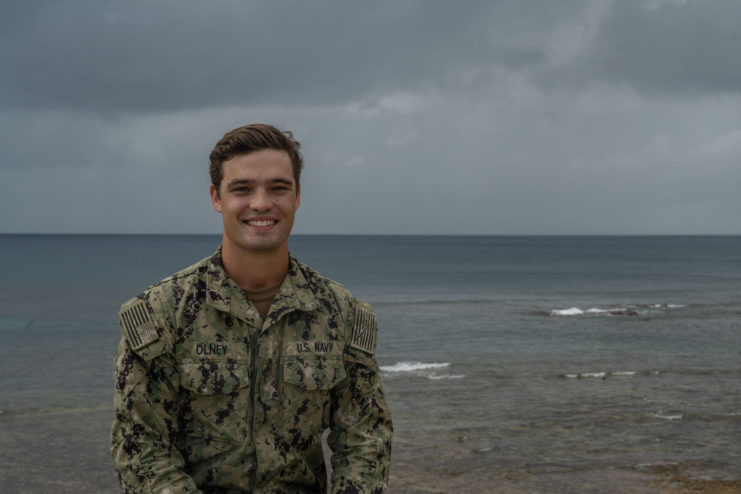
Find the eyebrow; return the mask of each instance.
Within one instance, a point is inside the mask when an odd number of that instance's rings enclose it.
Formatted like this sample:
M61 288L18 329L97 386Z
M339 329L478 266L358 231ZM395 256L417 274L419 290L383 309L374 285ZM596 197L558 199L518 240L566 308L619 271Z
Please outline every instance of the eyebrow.
M227 183L227 187L233 187L239 185L248 185L253 184L257 181L250 179L244 179L236 178ZM291 180L287 179L278 177L265 181L270 184L280 184L287 185L293 187L295 183Z

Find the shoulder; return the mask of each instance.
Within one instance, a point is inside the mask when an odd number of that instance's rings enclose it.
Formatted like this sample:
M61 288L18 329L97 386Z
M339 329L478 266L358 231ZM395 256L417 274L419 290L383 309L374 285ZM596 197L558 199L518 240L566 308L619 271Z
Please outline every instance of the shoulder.
M187 297L189 293L203 289L205 293L205 282L210 258L206 258L148 287L139 294L123 303L119 312L119 321L123 336L132 350L147 360L155 357L167 350L168 344L172 339L167 333L171 327L172 315Z
M148 287L139 294L125 302L121 308L122 312L131 306L145 301L154 312L165 311L178 303L183 294L190 290L197 289L201 281L205 282L210 258L206 258Z
M297 266L302 270L303 275L306 279L308 284L312 286L318 299L322 296L333 301L342 315L347 332L348 340L348 350L353 353L362 352L358 355L372 356L375 354L377 329L377 319L375 311L369 303L355 296L343 285L317 272L305 264L296 261Z
M309 266L293 258L292 265L301 272L302 277L306 280L308 286L317 298L330 297L335 301L343 313L350 313L356 310L356 308L362 308L368 311L373 311L369 303L354 296L346 286L318 272Z

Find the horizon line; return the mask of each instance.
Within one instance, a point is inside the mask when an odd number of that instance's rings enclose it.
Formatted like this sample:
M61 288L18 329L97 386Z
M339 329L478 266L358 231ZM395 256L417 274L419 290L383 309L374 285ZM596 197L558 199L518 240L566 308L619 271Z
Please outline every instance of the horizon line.
M289 238L296 236L351 236L384 237L472 237L730 237L741 236L741 233L292 233ZM0 236L205 236L221 236L222 232L216 233L133 233L129 232L121 233L61 232L0 232Z

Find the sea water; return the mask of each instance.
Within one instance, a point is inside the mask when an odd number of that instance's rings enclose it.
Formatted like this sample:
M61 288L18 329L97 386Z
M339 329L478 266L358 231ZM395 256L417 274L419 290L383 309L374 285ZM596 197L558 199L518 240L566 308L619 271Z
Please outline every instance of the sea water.
M682 464L714 478L741 478L741 237L292 236L291 254L344 285L376 308L379 324L377 355L395 425L391 486L405 484L395 472L426 472L432 486L436 476L466 479L466 472L489 472L492 478L611 469L639 469ZM171 273L211 254L218 247L219 236L101 236L0 235L0 482L4 492L117 492L117 485L108 450L112 405L112 358L120 335L116 312L122 302Z

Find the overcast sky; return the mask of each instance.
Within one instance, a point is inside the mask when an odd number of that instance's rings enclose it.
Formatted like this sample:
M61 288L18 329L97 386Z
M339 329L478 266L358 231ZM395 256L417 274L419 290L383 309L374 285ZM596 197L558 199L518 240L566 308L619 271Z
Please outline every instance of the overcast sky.
M638 0L368 1L124 1L3 0L0 9L0 233L219 233L222 223L208 201L208 153L224 132L245 123L266 122L293 131L303 148L302 204L296 219L295 233L453 234L741 234L741 3L737 0Z

